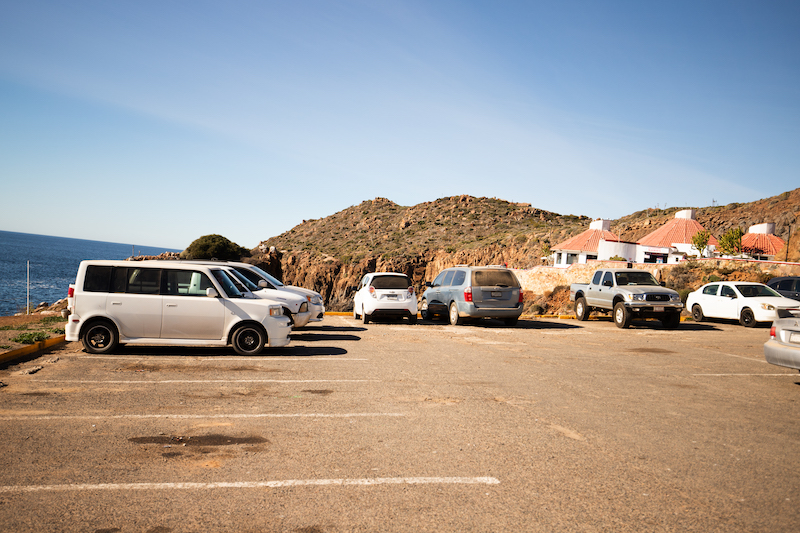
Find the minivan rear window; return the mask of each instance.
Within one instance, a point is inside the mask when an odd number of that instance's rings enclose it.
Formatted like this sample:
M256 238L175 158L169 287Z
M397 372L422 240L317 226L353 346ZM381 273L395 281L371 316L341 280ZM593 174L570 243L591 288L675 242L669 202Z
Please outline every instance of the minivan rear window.
M407 276L375 276L370 285L376 289L406 289L410 286L410 282Z
M485 270L477 270L473 272L472 280L474 286L494 286L517 287L519 286L518 282L512 272L508 270L492 269Z

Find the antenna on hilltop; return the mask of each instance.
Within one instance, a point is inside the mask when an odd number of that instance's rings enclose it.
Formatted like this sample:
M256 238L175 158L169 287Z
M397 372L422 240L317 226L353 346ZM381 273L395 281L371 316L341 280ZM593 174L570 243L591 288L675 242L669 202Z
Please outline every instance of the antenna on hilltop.
M712 207L716 207L717 205L717 204L716 200L712 198Z

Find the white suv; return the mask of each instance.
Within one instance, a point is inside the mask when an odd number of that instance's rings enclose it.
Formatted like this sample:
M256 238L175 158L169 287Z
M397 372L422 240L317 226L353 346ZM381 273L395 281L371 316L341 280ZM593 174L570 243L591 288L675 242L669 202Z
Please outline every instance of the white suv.
M203 265L154 261L81 261L75 283L69 287L66 340L73 342L80 340L89 353L110 353L119 344L158 344L188 346L208 345L219 346L231 345L240 355L256 355L267 345L273 348L289 344L290 319L283 314L283 306L278 302L266 299L244 298L225 269Z

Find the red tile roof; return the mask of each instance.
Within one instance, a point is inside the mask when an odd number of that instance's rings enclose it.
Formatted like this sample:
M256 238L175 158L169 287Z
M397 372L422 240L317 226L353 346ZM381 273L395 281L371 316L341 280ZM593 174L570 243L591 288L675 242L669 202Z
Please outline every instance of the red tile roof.
M693 236L697 233L704 230L702 225L694 219L680 218L674 218L666 223L662 226L639 240L639 244L649 246L666 248L670 247L674 243L678 243L691 244ZM708 245L718 246L719 244L716 238L712 235L709 240Z
M569 250L591 252L597 252L600 239L608 241L619 241L619 237L609 231L594 229L588 229L580 234L569 239L553 247L554 250Z
M743 252L753 255L760 255L775 256L783 247L785 243L782 239L772 234L748 233L742 236L741 244Z

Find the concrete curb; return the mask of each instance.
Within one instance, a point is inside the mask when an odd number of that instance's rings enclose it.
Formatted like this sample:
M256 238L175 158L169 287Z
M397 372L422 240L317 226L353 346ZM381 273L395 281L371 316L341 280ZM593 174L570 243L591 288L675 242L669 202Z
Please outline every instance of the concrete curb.
M66 342L65 335L61 335L21 348L0 354L0 364L4 364L31 354L36 352L41 351Z

